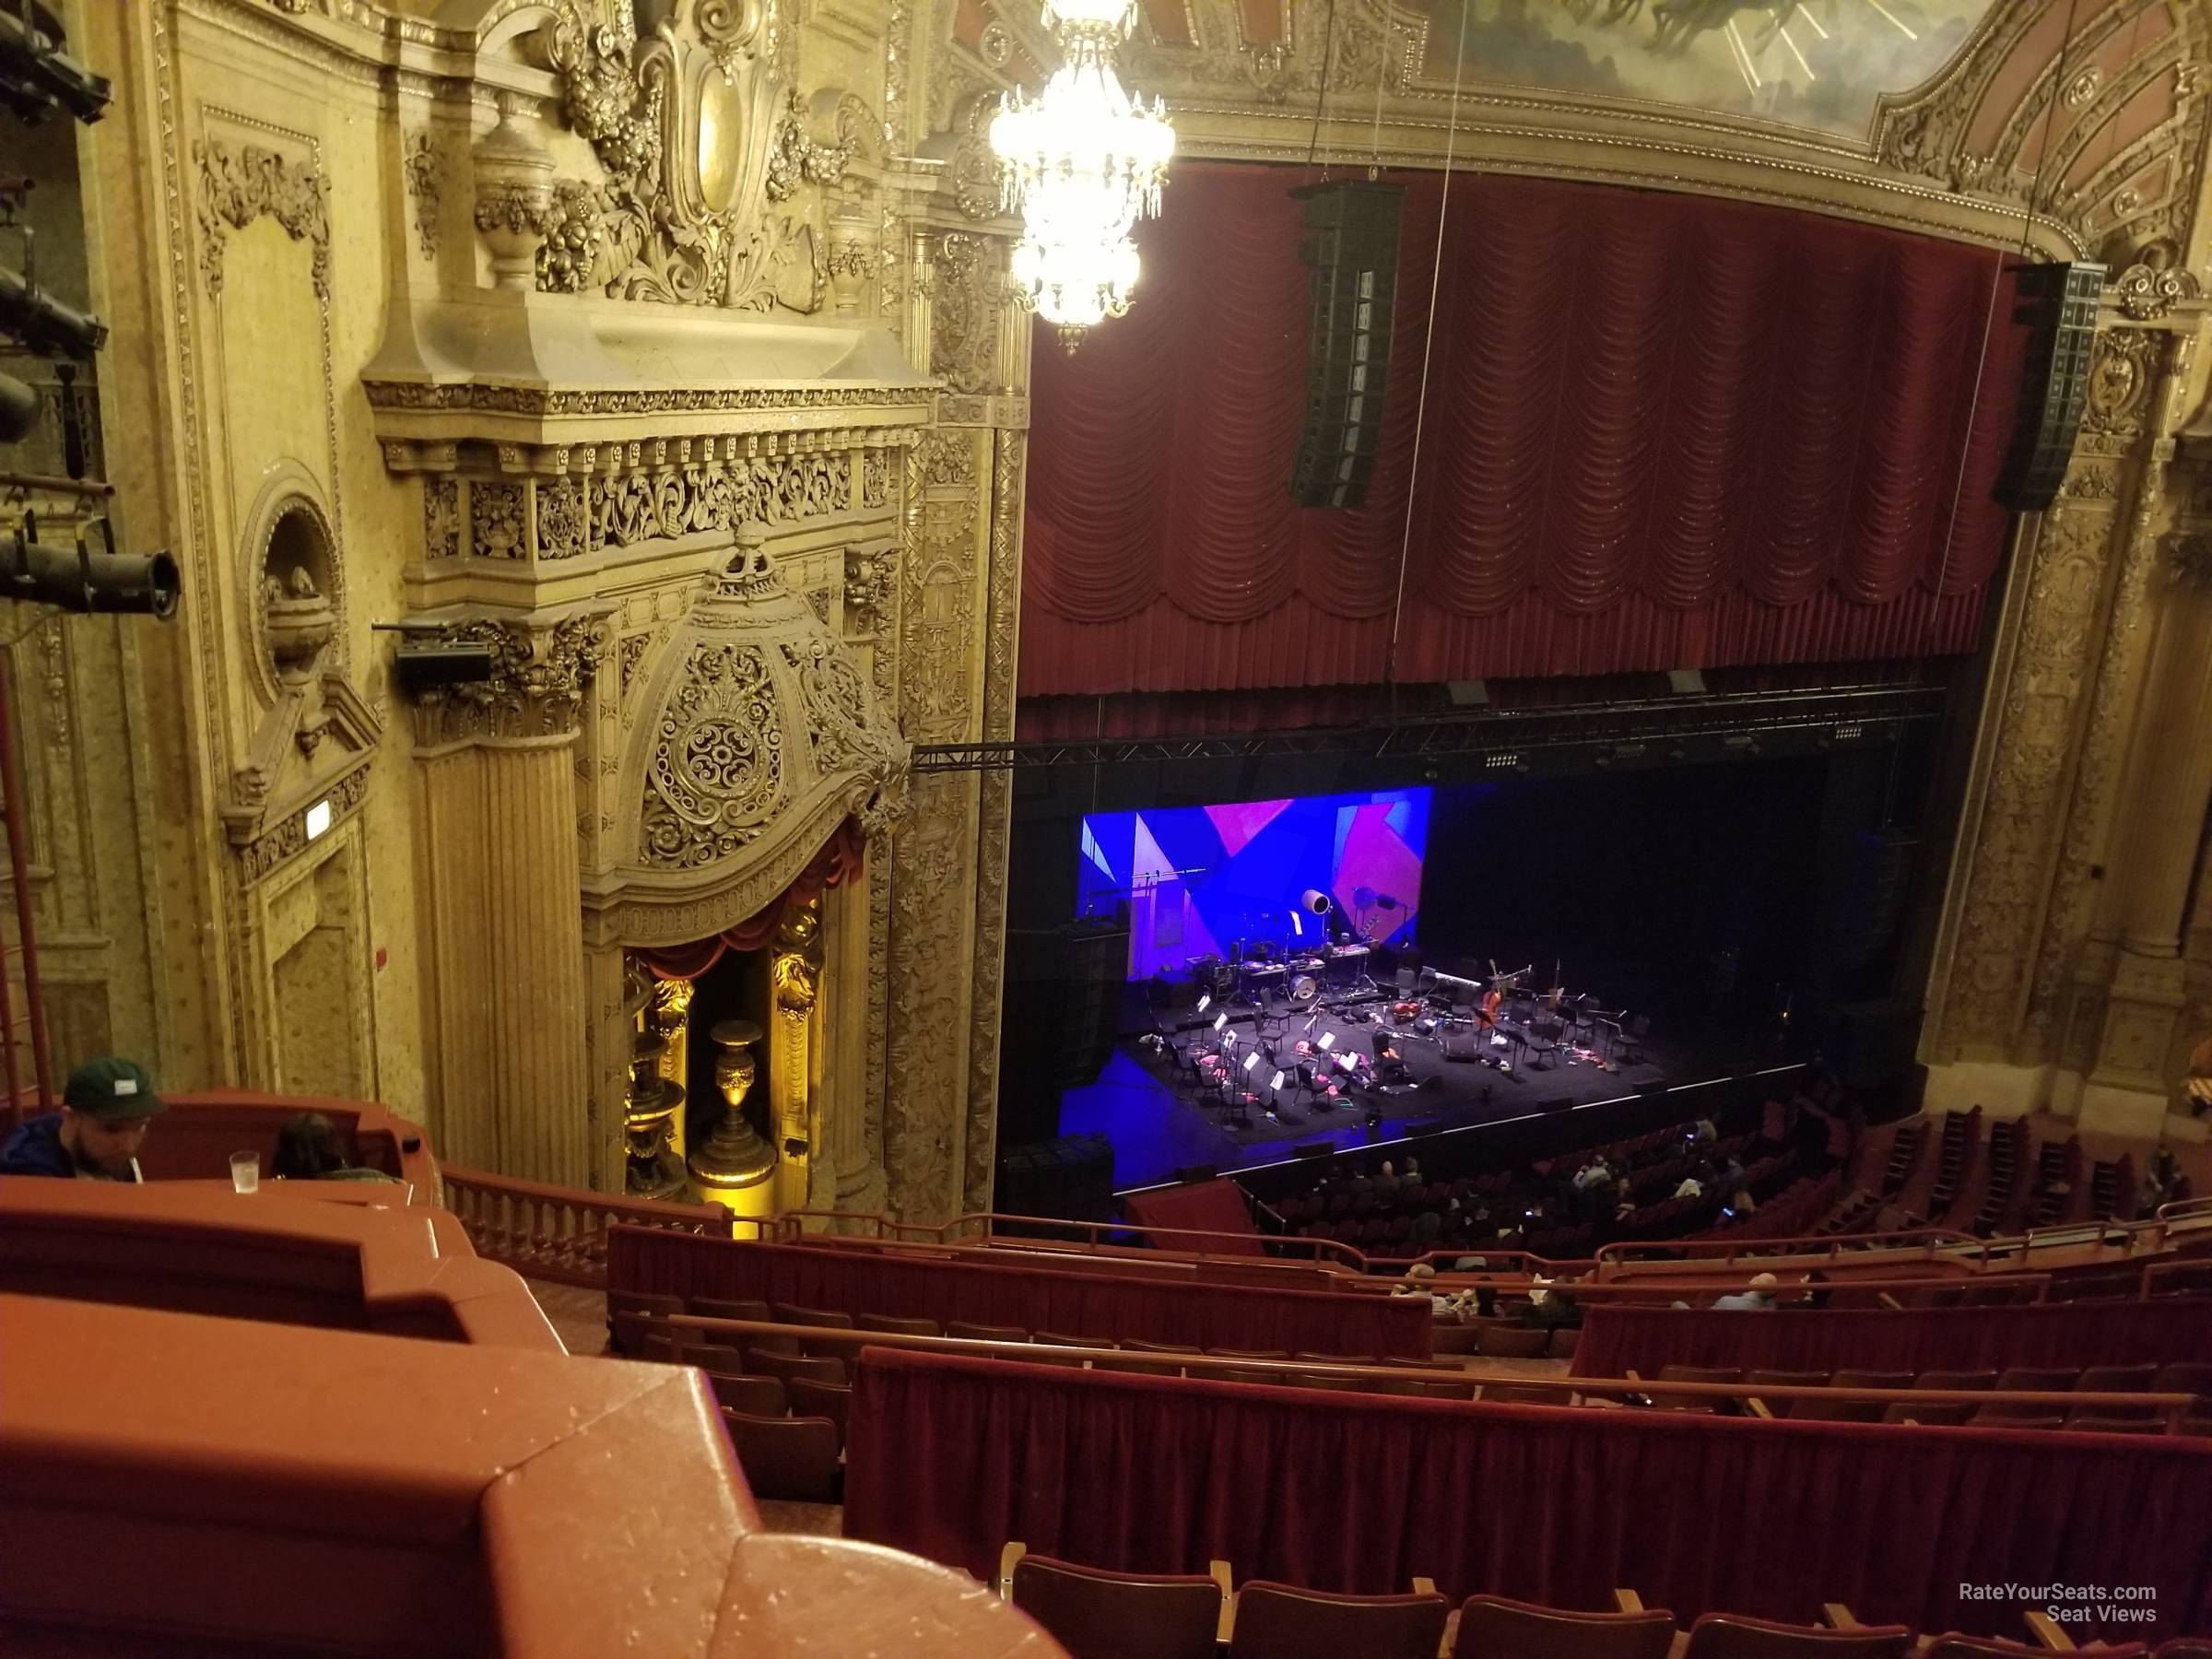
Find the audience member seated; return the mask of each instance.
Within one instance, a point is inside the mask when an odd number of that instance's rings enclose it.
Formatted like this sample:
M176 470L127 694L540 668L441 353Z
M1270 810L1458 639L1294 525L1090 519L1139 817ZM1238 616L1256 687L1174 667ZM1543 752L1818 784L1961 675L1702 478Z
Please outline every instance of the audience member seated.
M340 1133L329 1118L319 1112L302 1112L287 1120L279 1129L272 1173L276 1179L346 1181L398 1184L396 1177L359 1165L352 1158Z
M126 1058L108 1055L82 1065L67 1080L60 1112L34 1117L19 1124L0 1147L0 1173L136 1182L142 1180L136 1156L153 1118L166 1110L144 1067Z
M1713 1311L1771 1311L1775 1305L1774 1292L1778 1283L1776 1276L1770 1272L1762 1272L1753 1277L1747 1290L1716 1299L1712 1305Z

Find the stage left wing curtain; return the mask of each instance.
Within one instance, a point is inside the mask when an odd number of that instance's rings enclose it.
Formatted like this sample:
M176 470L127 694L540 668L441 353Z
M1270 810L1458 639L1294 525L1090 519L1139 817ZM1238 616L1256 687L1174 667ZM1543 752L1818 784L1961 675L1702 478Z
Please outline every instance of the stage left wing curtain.
M1991 495L2008 441L2026 351L2002 255L1788 210L1691 196L1478 174L1407 174L1387 415L1368 504L1351 512L1299 510L1287 493L1305 394L1310 279L1299 258L1298 169L1194 162L1179 168L1144 241L1145 283L1129 315L1092 332L1075 355L1038 350L1028 492L1019 689L1024 696L1233 690L1918 656L1971 651L2010 524Z
M708 971L728 950L748 951L765 948L774 938L788 904L804 903L826 888L857 877L865 856L865 840L855 821L846 818L783 893L743 922L711 936L679 946L642 949L636 953L654 975L665 979L694 979Z

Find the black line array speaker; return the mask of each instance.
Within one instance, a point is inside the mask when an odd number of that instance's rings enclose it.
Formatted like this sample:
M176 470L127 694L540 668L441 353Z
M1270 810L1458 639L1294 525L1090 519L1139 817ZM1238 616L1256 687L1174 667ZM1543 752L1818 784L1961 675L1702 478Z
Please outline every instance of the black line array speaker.
M1303 203L1304 235L1300 258L1310 268L1312 288L1308 395L1290 491L1301 506L1354 509L1363 503L1382 429L1394 316L1403 187L1358 180L1304 187L1290 193Z
M2107 267L2094 263L2074 262L2030 266L2020 274L2015 321L2031 321L2035 328L2012 445L1994 493L1999 503L2016 511L2043 511L2055 500L2075 445L2089 378L2100 295Z
M1125 915L1073 922L1050 929L1008 929L1003 985L999 1135L1003 1145L1047 1141L1058 1134L1061 1093L1094 1083L1112 1054L1118 1031L1129 938Z

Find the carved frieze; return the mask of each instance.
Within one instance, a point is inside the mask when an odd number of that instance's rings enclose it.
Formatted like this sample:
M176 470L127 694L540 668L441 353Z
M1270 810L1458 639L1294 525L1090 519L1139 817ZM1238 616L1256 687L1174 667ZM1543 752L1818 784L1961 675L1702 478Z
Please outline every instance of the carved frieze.
M274 218L292 240L311 244L313 290L325 304L330 297L330 230L324 179L311 162L297 161L259 144L245 144L234 148L219 138L205 137L194 144L194 155L199 170L197 214L201 235L201 269L211 297L221 294L228 231L244 229L265 216Z
M955 393L984 394L994 389L1006 287L1000 246L994 240L966 232L950 232L939 239L935 269L931 368Z

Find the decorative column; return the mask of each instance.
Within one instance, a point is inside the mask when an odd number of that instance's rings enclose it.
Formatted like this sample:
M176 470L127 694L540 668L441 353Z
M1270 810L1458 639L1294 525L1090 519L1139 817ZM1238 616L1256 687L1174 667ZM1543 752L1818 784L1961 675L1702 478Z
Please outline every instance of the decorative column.
M823 897L827 968L822 1022L829 1045L821 1117L834 1208L846 1213L880 1214L888 1207L886 1179L880 1154L880 1127L870 1133L870 1005L879 988L877 975L871 971L870 890L877 877L829 888Z
M2158 1135L2173 1110L2181 1125L2201 1133L2201 1123L2178 1107L2171 1065L2179 1020L2188 1001L2181 934L2212 790L2212 532L2195 531L2167 538L2168 570L2145 700L2129 755L2115 845L2125 852L2112 865L2112 911L2120 935L2094 1070L2084 1091L2079 1118L2083 1128L2146 1137Z
M817 898L801 904L786 904L771 950L771 970L774 1015L771 1053L772 1088L771 1121L780 1158L776 1184L776 1207L779 1211L817 1206L815 1171L822 1166L817 1156L818 1126L815 1121L813 1038L822 965L820 901Z
M710 1035L720 1049L715 1068L716 1085L726 1105L723 1115L703 1144L690 1155L689 1171L700 1198L725 1206L744 1217L765 1218L776 1208L771 1180L777 1159L775 1149L762 1140L745 1115L743 1106L757 1077L757 1064L750 1049L763 1038L760 1029L749 1019L733 1018L717 1022Z
M663 1041L661 1075L674 1088L677 1101L669 1124L668 1141L679 1166L685 1161L688 1146L688 1012L696 988L691 981L680 979L655 979L645 1018L647 1028Z
M432 1054L427 1071L438 1111L439 1150L452 1161L532 1181L590 1186L598 1162L586 1082L583 960L575 832L576 794L571 754L581 698L606 647L606 618L589 613L553 618L452 619L442 629L449 641L488 645L494 663L489 679L430 690L418 699L416 758L422 763L425 886L429 912Z
M654 982L640 985L629 1006L636 1030L625 1108L626 1159L625 1191L632 1196L663 1200L681 1198L687 1175L679 1144L674 1141L675 1125L684 1099L684 1088L665 1076L669 1041L655 1027L654 1016L658 1004Z

